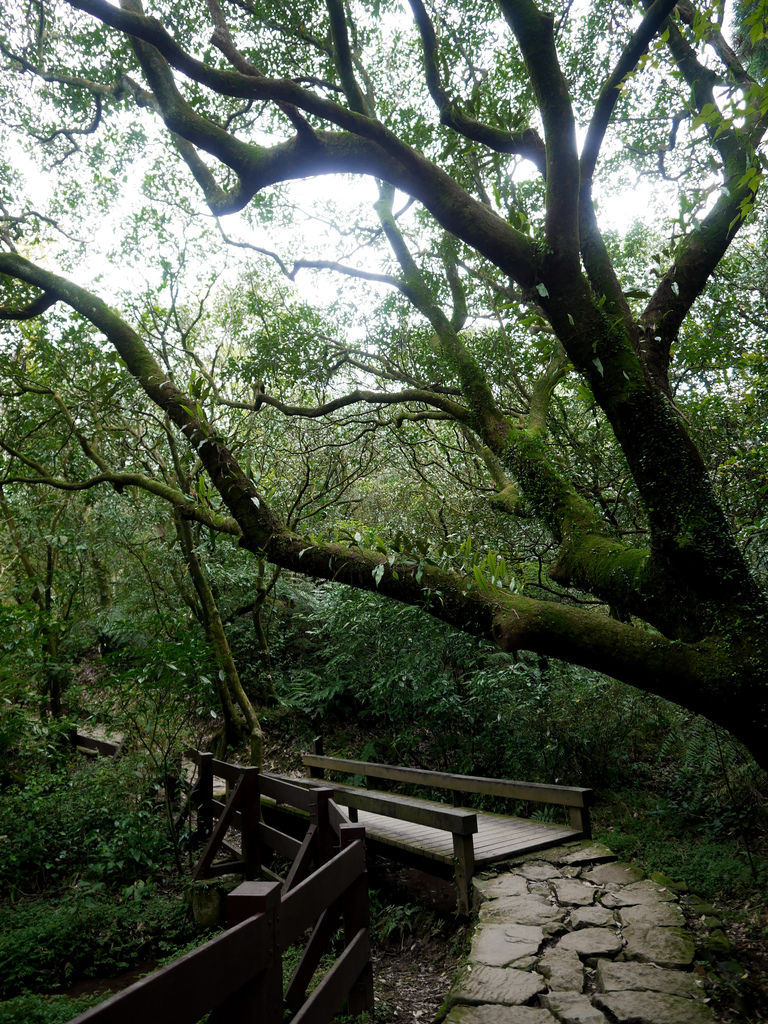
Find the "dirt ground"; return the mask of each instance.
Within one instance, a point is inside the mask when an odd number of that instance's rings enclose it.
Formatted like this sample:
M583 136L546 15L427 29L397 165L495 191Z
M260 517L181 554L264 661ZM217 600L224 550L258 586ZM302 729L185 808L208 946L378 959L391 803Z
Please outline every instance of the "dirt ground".
M403 1024L431 1022L446 997L467 944L470 929L468 923L455 916L455 890L452 884L414 870L393 868L378 861L371 873L371 885L377 889L377 902L388 901L420 909L409 923L413 928L398 934L396 928L390 938L381 934L387 930L387 913L374 905L375 916L373 959L376 1005L375 1024Z

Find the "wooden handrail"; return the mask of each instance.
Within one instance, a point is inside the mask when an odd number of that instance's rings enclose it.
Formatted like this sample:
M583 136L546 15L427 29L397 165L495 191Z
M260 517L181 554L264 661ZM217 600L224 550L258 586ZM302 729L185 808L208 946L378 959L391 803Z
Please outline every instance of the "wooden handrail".
M265 914L249 918L177 960L111 997L77 1017L71 1024L133 1024L137 1021L150 1022L161 1021L176 1024L193 1024L260 974L265 967L271 944L268 940L269 922Z
M548 803L570 807L584 807L589 804L592 790L587 788L543 784L472 776L399 766L313 754L303 754L302 761L307 768L321 769L431 787L453 791L498 796L526 801Z
M279 921L279 945L284 950L319 917L323 908L335 902L349 886L350 880L356 878L365 871L365 856L362 843L356 842L340 852L294 888L283 897Z
M474 835L478 830L476 812L418 803L410 798L389 794L372 793L337 785L334 789L334 800L345 806L411 822L449 832L456 835Z
M315 1024L328 1024L345 1002L353 1015L373 1008L373 994L368 927L368 888L362 827L347 822L331 800L332 787L308 789L279 781L275 791L300 811L308 811L310 823L303 843L259 821L259 775L256 769L230 765L203 754L196 757L201 773L198 803L210 815L215 806L210 782L215 774L236 784L212 832L196 874L211 874L234 867L248 872L257 861L256 838L277 851L297 855L285 884L247 881L227 896L231 929L81 1015L72 1024L182 1024L191 1024L210 1011L216 1024L253 1020L263 1024L283 1024L282 953L313 924L313 936L289 984L290 1008L297 1011L294 1020ZM244 860L234 865L211 864L215 848L228 848L224 838L228 825L241 824ZM309 997L306 990L341 920L344 926L344 948ZM341 843L338 852L333 851L333 832Z
M103 740L80 733L75 727L70 733L70 738L73 746L96 755L117 757L122 752L123 742L117 743L107 740Z

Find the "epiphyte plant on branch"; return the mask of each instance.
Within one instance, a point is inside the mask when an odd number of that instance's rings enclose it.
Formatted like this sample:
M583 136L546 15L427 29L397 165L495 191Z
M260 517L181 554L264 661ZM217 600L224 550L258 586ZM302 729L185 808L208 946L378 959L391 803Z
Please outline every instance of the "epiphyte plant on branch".
M527 649L596 669L686 706L729 728L768 765L768 609L765 585L743 551L742 524L729 517L685 414L679 389L687 332L737 236L756 238L768 101L759 59L768 21L766 2L743 4L609 0L546 7L531 0L497 0L471 5L410 0L407 8L373 2L173 2L37 0L10 13L3 34L5 127L40 150L60 185L47 214L3 191L3 315L13 332L55 308L68 309L114 347L133 378L191 448L220 496L221 507L190 500L182 513L238 537L240 544L274 564L418 604L459 628L493 639L505 650ZM377 307L381 321L365 346L350 337L338 359L327 358L328 393L306 384L300 401L260 380L233 400L211 367L201 397L190 395L153 352L143 326L97 285L86 287L56 270L55 241L68 226L73 202L84 219L88 202L71 168L88 168L102 211L117 202L127 161L162 144L168 146L143 201L159 216L179 207L194 212L199 196L216 221L240 212L243 232L289 216L284 183L338 174L369 179L377 191L374 218L335 228L342 259L286 259L260 240L239 242L252 259L270 258L289 277L311 268L393 290ZM225 402L247 414L326 419L330 428L363 432L422 431L426 444L449 428L456 444L436 446L450 472L461 455L483 466L507 522L508 552L521 542L518 521L534 522L548 539L546 572L533 587L504 588L478 574L385 550L304 534L248 473L245 454L211 423L216 408ZM601 231L599 199L626 182L652 183L660 205L678 204L672 233L654 256L641 251L626 265L614 238ZM589 452L568 445L567 403L560 393L587 392L622 486L589 483ZM367 266L355 266L354 253L365 250ZM422 477L431 471L414 457L412 465Z

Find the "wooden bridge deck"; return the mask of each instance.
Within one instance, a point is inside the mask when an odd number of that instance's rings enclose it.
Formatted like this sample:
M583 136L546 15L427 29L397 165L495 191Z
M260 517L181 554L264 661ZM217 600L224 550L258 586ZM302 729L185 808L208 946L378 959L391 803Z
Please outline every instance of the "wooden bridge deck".
M581 833L567 826L476 811L478 831L473 837L475 866L480 868L493 862L542 849L580 837ZM357 813L359 823L365 826L367 839L428 859L450 865L454 855L452 834L442 830L361 810ZM443 809L445 805L424 800L418 803ZM473 808L458 808L468 810Z

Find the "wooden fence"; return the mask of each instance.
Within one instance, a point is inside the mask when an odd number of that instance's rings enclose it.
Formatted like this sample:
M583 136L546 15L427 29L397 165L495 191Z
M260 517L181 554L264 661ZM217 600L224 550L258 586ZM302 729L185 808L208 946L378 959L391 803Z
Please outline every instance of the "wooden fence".
M201 772L194 796L198 807L198 831L207 842L194 874L199 878L236 870L251 876L263 867L264 851L270 849L293 860L285 879L268 881L247 880L227 896L229 930L76 1018L75 1024L193 1024L209 1015L212 1024L283 1024L287 1007L292 1024L327 1024L346 1002L348 1012L357 1015L374 1007L369 944L368 888L362 827L349 822L324 789L313 791L201 754L196 757ZM302 840L260 819L261 798L307 813L309 824ZM283 992L283 953L310 932L299 963ZM343 928L342 949L317 985L307 993L318 967L339 929ZM213 776L223 777L232 788L226 804L213 799ZM224 836L231 824L240 830L242 850L228 846ZM221 850L236 854L238 859L219 864L214 859Z

